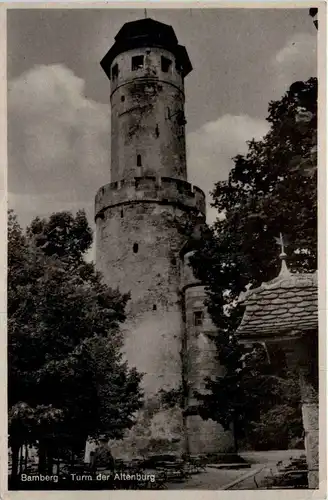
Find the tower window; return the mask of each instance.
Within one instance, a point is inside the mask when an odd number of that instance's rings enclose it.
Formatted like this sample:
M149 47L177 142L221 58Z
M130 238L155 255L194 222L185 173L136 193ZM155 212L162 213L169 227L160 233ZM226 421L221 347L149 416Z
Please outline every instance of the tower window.
M185 116L183 110L181 110L177 113L176 120L176 121L179 126L183 126L186 125L187 121L186 122Z
M139 153L137 156L137 166L140 167L142 166L141 156Z
M134 243L133 246L133 251L134 253L138 253L138 249L139 249L138 243Z
M124 102L125 101L125 97L123 94L121 97L121 102Z
M157 305L155 304L153 304L153 310L156 311L157 309Z
M172 61L169 59L163 56L161 58L161 68L163 72L168 72L172 64Z
M203 324L203 311L195 311L194 314L194 326L202 326Z
M136 56L132 57L132 71L135 71L143 68L144 66L144 56L142 55L140 56Z
M124 216L124 212L122 208L120 214L121 218L125 217Z
M113 80L117 78L118 76L118 65L117 63L112 67L111 74Z
M176 61L175 66L177 72L180 73L182 69L181 64Z

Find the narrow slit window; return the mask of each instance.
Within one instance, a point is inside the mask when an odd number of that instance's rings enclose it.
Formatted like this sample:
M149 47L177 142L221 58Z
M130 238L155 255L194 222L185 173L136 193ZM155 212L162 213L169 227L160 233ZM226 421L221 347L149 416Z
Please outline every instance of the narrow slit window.
M138 249L139 249L138 243L134 243L133 247L133 251L134 253L138 253Z
M125 97L123 94L121 97L121 102L124 102L125 101Z
M203 312L201 311L195 311L194 314L194 326L202 326L203 324Z
M135 71L143 68L144 66L144 56L142 55L140 56L136 56L132 57L132 71Z
M124 212L122 208L120 214L122 219L124 216Z
M111 71L111 75L113 80L117 78L118 76L118 65L116 62L115 66L114 64Z
M171 68L172 62L171 60L163 56L161 58L161 68L163 72L169 72L170 68Z
M153 310L156 311L157 310L157 306L155 303L153 306Z
M139 167L143 166L142 165L141 155L139 153L137 156L137 166Z

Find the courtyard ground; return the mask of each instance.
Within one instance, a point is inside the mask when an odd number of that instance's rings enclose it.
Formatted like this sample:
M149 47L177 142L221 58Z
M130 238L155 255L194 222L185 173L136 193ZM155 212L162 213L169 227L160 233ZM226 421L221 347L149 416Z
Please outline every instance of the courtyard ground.
M242 469L234 469L230 470L207 467L206 471L193 476L183 483L172 483L168 485L168 490L179 490L183 489L200 490L220 490L229 489L227 490L257 489L263 487L265 477L270 474L270 469L275 469L277 462L283 461L288 461L291 457L296 458L304 454L304 450L276 450L264 452L242 452L238 454L252 465L250 468Z

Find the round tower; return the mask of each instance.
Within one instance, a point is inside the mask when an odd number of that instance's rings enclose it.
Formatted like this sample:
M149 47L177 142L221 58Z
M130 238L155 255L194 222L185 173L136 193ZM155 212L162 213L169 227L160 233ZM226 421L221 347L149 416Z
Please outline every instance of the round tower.
M185 48L179 45L173 29L169 26L149 19L145 19L124 25L115 38L115 44L100 63L111 81L111 93L110 97L112 117L111 152L111 171L112 181L129 180L139 176L149 176L170 177L183 180L187 180L185 145L184 86L184 78L192 68Z
M171 393L183 391L183 361L186 330L184 310L185 299L181 292L181 282L183 275L183 263L180 258L181 249L186 243L194 219L205 218L205 195L199 188L191 186L187 181L185 137L184 90L184 79L192 68L186 49L179 44L172 27L149 19L126 23L115 37L115 43L100 63L111 83L110 95L112 128L111 133L111 183L100 188L96 196L95 208L96 228L96 262L106 281L113 288L118 287L122 293L129 292L131 297L127 307L127 319L124 325L125 354L129 364L144 373L143 384L146 400L155 400L163 391ZM151 425L152 439L170 443L169 450L186 450L186 423L183 419L181 409L174 412L167 409L159 412Z
M186 180L185 124L184 111L184 78L191 70L191 65L185 48L179 45L173 29L169 26L149 19L145 19L125 24L115 38L115 43L101 62L102 67L111 81L111 183L101 188L96 195L97 252L96 261L106 280L113 287L117 286L123 292L131 292L128 311L126 351L129 362L145 373L144 382L147 391L154 392L165 387L169 389L180 385L181 311L179 295L180 276L178 254L186 238L180 226L194 212L205 212L205 197L200 190L191 186Z
M218 364L215 340L217 333L217 329L213 323L205 305L206 297L205 286L195 278L190 265L190 258L194 253L191 240L189 246L181 251L181 257L183 268L181 283L181 293L184 303L185 331L185 360L184 379L187 385L186 409L188 414L186 421L188 440L188 449L191 454L212 454L234 452L234 442L231 430L224 431L221 425L211 419L203 420L197 413L198 401L194 393L206 393L206 379L224 375L224 367Z

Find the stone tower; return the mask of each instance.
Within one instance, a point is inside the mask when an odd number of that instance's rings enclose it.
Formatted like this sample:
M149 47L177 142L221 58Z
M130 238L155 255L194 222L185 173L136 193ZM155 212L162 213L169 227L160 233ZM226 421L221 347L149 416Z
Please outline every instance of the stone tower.
M189 241L195 221L205 221L205 195L200 189L187 182L184 102L184 79L192 69L186 49L179 44L172 27L150 19L143 19L124 25L115 38L114 44L100 63L111 83L110 94L112 127L111 134L111 183L100 188L96 196L96 263L109 285L131 294L127 309L127 320L124 325L125 354L129 364L144 373L143 384L146 400L157 401L156 412L151 423L146 424L149 439L158 440L167 451L224 451L231 444L231 437L213 422L204 422L197 416L183 418L181 407L164 408L158 394L184 393L184 409L192 405L192 389L203 373L214 374L213 362L205 362L204 353L213 358L213 347L210 340L201 349L195 340L202 328L204 313L204 288L191 277L188 263ZM129 447L138 447L131 431ZM197 317L198 324L195 328L187 326ZM200 358L210 370L199 365ZM197 311L192 312L195 302ZM204 449L205 440L209 445ZM190 433L195 434L190 441Z

